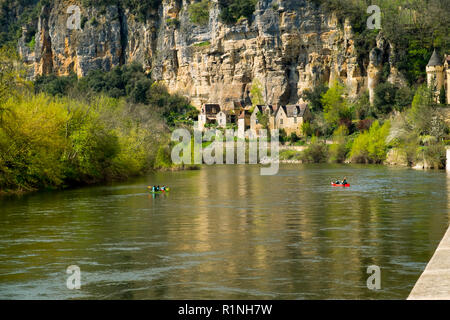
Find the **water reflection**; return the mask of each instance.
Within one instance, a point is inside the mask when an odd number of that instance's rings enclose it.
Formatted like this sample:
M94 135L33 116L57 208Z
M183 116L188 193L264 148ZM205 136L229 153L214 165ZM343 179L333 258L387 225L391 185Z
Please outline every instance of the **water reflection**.
M126 183L0 199L0 205L3 223L0 227L0 298L83 298L117 299L262 298L289 299L372 298L406 298L445 231L449 217L449 177L443 172L426 172L378 166L312 165L285 165L276 176L259 176L259 166L239 166L221 165L196 171L156 173L146 178ZM82 290L74 292L65 288L65 268L73 263L82 269ZM380 265L382 272L382 290L376 292L366 289L367 265ZM346 175L353 187L345 189L329 187L329 181ZM169 185L172 192L165 194L147 194L146 185Z

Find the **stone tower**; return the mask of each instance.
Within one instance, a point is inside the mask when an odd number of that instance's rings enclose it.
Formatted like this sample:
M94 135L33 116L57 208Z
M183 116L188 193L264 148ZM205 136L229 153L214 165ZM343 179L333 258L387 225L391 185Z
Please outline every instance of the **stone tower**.
M441 59L435 49L426 67L427 77L427 82L428 86L433 88L437 97L438 97L441 89L444 85L444 66Z
M447 104L449 104L450 106L450 55L447 55L445 58L444 67L445 73L446 71L445 78L445 86L447 98Z

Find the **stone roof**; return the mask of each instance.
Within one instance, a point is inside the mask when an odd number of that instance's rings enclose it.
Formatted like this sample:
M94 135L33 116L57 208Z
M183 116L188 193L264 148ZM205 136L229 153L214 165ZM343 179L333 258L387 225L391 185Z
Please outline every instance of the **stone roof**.
M277 112L281 109L284 111L287 117L295 117L295 116L299 117L303 117L307 108L308 108L307 104L302 104L298 105L290 105L282 106L279 108L278 108Z
M440 57L437 53L435 49L427 65L427 67L434 66L441 66L443 65L442 61Z

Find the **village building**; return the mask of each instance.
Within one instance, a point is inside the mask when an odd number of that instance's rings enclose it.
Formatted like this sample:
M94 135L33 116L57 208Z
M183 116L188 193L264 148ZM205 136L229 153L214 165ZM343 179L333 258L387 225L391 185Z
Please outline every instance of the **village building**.
M225 128L227 123L227 115L225 111L221 111L217 114L216 118L216 122L218 127Z
M207 119L208 123L213 123L216 121L216 117L217 115L221 110L221 108L219 104L204 104L202 108L202 113L205 114Z
M447 55L443 61L435 49L426 67L427 79L427 85L434 90L436 99L439 99L439 95L442 88L446 89L446 103L450 105L450 96L449 92L450 84L450 71L449 66L450 60L450 56Z
M292 105L282 106L277 109L274 116L275 129L284 129L287 135L294 133L298 135L302 135L302 129L301 131L302 124L310 119L311 115L309 108L307 104L303 104L299 105Z
M198 116L198 128L199 130L203 130L205 125L208 124L212 123L216 123L216 118L217 116L221 110L221 108L219 104L204 104L201 109L201 113Z

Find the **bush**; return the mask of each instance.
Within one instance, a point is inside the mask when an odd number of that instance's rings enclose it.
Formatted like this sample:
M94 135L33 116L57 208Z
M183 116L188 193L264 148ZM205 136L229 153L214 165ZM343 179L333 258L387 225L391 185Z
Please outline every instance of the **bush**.
M351 120L351 113L348 106L347 102L344 96L345 92L345 87L337 81L335 81L328 91L322 96L321 102L324 108L324 118L329 127L333 128L333 127L337 126L340 120Z
M345 161L348 153L347 140L348 130L346 126L340 126L333 134L333 141L334 143L330 146L329 151L329 158L330 162L334 162L341 163Z
M196 2L191 4L188 9L188 10L190 17L191 22L198 25L204 25L208 24L209 20L209 9L210 1L208 0L201 0L200 2Z
M293 144L300 140L300 136L299 138L295 132L292 132L289 138L289 140L291 143L292 144Z
M373 119L362 119L364 120L359 120L357 124L357 129L361 132L369 130L373 122Z
M306 149L302 152L301 157L302 161L308 163L322 163L327 162L328 156L328 147L324 142L320 141L319 140L315 135L312 139L310 144L307 149Z
M322 112L323 110L322 96L328 91L328 87L324 84L320 84L316 86L312 89L313 90L307 89L302 92L302 99L309 102L309 107L312 113L313 112Z
M237 22L241 17L246 18L250 20L255 10L256 0L219 0L219 2L221 9L220 17L225 23L232 24Z
M388 122L384 123L381 127L378 121L375 121L370 128L368 132L364 132L357 136L353 143L350 154L351 161L359 163L381 163L385 160L387 152L387 146L386 139L389 133L390 123Z

